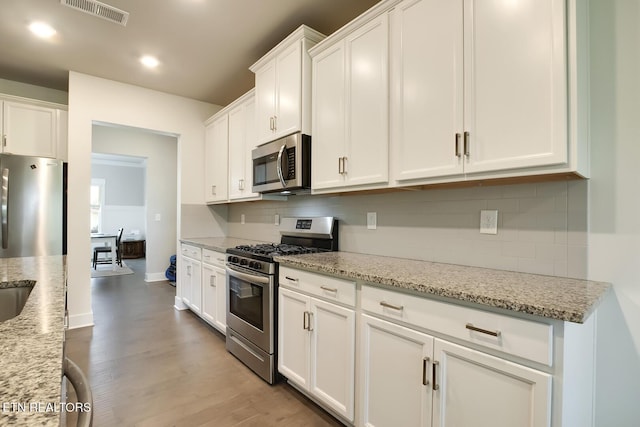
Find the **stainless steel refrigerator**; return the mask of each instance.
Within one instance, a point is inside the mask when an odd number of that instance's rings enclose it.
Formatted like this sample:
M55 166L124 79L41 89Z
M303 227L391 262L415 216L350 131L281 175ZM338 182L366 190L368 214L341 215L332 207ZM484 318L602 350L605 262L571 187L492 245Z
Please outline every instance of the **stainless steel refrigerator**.
M0 154L1 199L0 220L1 235L0 258L52 255L63 254L63 162L56 159Z

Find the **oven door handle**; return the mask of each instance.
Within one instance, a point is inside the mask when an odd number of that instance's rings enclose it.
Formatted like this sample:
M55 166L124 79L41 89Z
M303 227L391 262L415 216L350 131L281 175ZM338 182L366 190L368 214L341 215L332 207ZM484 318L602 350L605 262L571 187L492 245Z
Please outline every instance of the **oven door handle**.
M282 157L284 152L287 147L284 143L279 150L277 158L277 174L283 188L287 186L287 183L284 178L282 167Z
M227 274L234 277L253 283L262 284L268 285L270 280L268 277L258 276L260 275L254 275L239 271L234 268L230 265L227 265Z

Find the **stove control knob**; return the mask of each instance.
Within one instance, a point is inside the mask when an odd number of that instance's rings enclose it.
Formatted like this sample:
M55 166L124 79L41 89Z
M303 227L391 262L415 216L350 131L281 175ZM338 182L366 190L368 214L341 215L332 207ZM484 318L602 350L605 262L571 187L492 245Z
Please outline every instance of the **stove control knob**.
M256 261L257 262L252 261L249 265L249 267L253 268L257 270L261 270L262 268L262 267L261 263Z
M248 264L248 260L246 259L241 259L240 261L240 265L244 266Z
M239 261L238 257L234 256L230 256L228 259L229 262L233 263L237 263Z

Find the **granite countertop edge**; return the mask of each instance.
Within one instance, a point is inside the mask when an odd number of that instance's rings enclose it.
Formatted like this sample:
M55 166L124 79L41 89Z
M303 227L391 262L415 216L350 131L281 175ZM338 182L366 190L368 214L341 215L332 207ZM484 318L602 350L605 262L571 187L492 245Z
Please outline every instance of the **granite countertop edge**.
M254 245L266 242L239 238L229 237L207 237L197 238L180 238L181 243L193 245L202 248L221 252L225 252L229 248L233 248L242 245Z
M32 290L20 314L0 323L0 406L0 425L17 425L60 426L60 405L63 401L62 390L65 302L66 256L53 256L10 258L0 259L0 288L10 288L31 286ZM18 404L32 405L23 410L17 408Z
M533 274L416 260L343 252L327 252L325 253L274 257L281 265L299 268L361 281L384 285L402 290L414 291L427 297L434 296L548 318L576 323L584 323L612 286L608 283Z

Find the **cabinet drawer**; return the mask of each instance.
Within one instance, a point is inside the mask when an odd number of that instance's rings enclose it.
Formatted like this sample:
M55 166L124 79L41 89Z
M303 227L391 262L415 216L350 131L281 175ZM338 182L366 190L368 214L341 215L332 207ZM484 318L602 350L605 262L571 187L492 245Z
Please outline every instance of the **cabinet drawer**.
M202 249L202 262L224 268L225 267L226 255L220 252L207 249Z
M355 306L356 295L355 288L355 282L331 277L281 266L279 272L279 285L304 292L314 296L318 296L330 301L335 301L353 307Z
M361 294L363 310L385 318L402 322L489 348L497 350L552 367L552 348L553 326L551 325L443 302L371 286L364 285Z
M194 246L186 244L182 244L181 247L181 251L182 255L191 258L198 260L202 259L201 258L201 248Z

